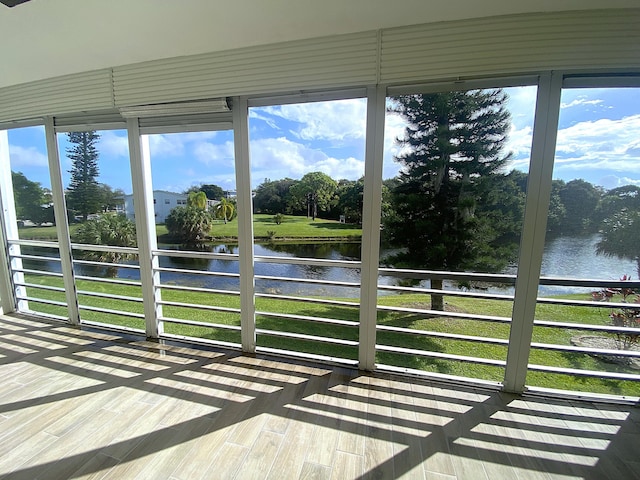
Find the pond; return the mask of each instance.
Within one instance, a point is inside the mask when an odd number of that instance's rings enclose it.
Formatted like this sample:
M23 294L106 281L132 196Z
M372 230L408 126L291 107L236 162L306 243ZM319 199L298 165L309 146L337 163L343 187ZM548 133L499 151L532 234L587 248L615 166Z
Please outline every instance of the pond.
M599 239L598 234L580 237L558 237L548 242L544 251L542 265L542 275L575 279L596 279L617 280L623 275L636 276L636 267L633 261L595 255L595 245ZM332 260L360 260L360 244L351 242L340 243L318 243L256 244L254 250L256 256L327 259ZM255 275L360 283L360 269L349 268L255 262ZM268 280L256 279L256 291L266 293L334 296L354 298L359 296L359 288L308 285L292 282L279 282ZM160 267L188 269L236 274L240 271L238 261L160 257ZM239 290L238 278L198 275L189 275L171 272L162 272L162 283L197 286L225 290ZM55 271L60 271L58 262L35 262L25 261L25 267ZM586 290L566 287L550 289L542 287L540 294L555 294L581 292ZM139 279L138 271L121 267L116 275L120 278ZM212 251L219 253L237 253L237 245L212 245ZM380 277L380 284L394 284L396 280L390 277ZM81 267L80 274L97 275L96 271ZM159 245L163 249L176 249L176 245ZM516 273L514 267L507 273ZM50 251L39 254L51 255ZM422 286L428 286L428 282L424 282Z

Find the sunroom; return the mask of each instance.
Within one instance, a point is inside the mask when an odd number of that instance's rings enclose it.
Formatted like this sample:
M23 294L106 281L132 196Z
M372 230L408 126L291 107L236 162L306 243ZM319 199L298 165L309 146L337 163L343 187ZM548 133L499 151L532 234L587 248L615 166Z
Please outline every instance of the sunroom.
M374 15L352 25L342 19L323 36L297 26L277 37L262 24L262 40L220 42L218 48L206 48L189 37L168 56L145 44L133 56L117 38L104 57L36 72L16 71L0 84L0 186L3 262L0 268L0 370L9 387L2 397L2 473L9 478L66 478L78 476L168 478L380 478L440 476L444 478L524 477L635 478L640 472L633 446L640 437L637 408L640 395L638 268L632 240L622 253L602 247L606 222L637 217L638 143L640 108L640 9L573 5L580 10L534 12L524 6L466 15L436 12L410 1L417 13L400 19L389 2L375 2ZM406 136L413 127L402 99L420 99L428 110L444 98L483 97L499 98L505 131L500 172L483 191L491 200L487 218L517 225L510 260L499 268L435 267L422 258L408 265L393 260L419 243L410 238L388 245L390 196L394 177L410 173ZM179 246L157 220L200 186L221 185L228 210L211 226L206 246ZM261 202L260 191L298 182L318 173L356 192L353 209L323 208L319 190L302 194L298 206L307 216L273 210ZM95 175L107 200L89 212L78 199L76 153L94 149ZM89 241L81 234L93 221L118 218L124 195L132 198L134 230ZM62 25L73 1L52 8L34 0L1 12L2 25L57 13ZM81 17L104 8L107 18L130 7L115 2L110 6L78 6ZM325 20L350 8L337 5L307 7ZM212 12L203 1L191 12L173 11L181 20ZM27 192L38 187L37 215L27 208ZM272 23L282 27L267 9L252 5ZM132 17L142 19L142 7L132 7ZM166 11L150 14L161 24ZM477 137L467 149L481 149Z

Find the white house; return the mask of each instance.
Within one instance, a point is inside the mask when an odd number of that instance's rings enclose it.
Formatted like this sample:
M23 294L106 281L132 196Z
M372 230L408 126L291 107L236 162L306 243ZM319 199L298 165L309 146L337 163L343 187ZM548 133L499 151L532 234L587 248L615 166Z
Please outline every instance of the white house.
M160 224L164 223L171 210L178 206L186 206L187 202L187 195L178 193L160 190L154 190L153 193L154 201L155 223ZM133 194L124 195L124 212L127 218L131 220L135 219Z

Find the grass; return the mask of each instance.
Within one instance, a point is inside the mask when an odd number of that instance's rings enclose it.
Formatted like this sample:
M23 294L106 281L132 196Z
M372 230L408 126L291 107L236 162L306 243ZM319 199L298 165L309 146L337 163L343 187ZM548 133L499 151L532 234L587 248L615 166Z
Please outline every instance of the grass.
M362 232L358 225L344 224L334 220L317 219L313 220L304 216L285 216L283 222L279 225L274 222L273 215L253 214L254 235L255 239L287 241L285 240L314 239L322 241L333 240L357 240L361 238ZM57 240L56 226L45 226L33 227L32 226L19 228L19 238L26 240ZM210 233L214 240L238 239L238 219L225 223L217 219ZM157 237L161 243L171 243L165 224L156 225ZM79 224L73 224L69 226L72 237Z
M444 332L508 340L510 324L459 319L444 314L439 317L379 311L377 320L379 325L389 325L421 331ZM465 356L506 360L507 346L457 340L451 340L413 334L379 331L375 342L379 344ZM376 361L384 364L466 377L497 381L503 381L503 368L421 356L378 352ZM528 372L527 385L597 393L640 396L640 382L610 380L606 379ZM337 306L278 299L256 298L256 307L258 311L347 320L359 322L358 307ZM295 333L348 340L358 340L358 326L329 326L316 322L257 315L256 326L260 329ZM588 355L532 349L530 363L550 366L612 372L634 372L627 367L603 361ZM357 360L357 348L260 334L257 339L257 345L262 346ZM605 325L608 321L608 308L598 308L551 305L539 305L536 312L537 319ZM511 313L511 301L481 300L448 296L446 300L448 311L452 311L509 317ZM240 307L238 295L162 290L162 300L236 308ZM240 326L240 317L238 313L215 312L191 308L164 306L164 316L225 325ZM165 332L190 337L203 338L240 344L240 331L165 323ZM142 313L142 303L80 295L80 305L121 310L125 312ZM574 330L534 327L533 341L561 345L570 345L571 337L583 333ZM144 329L144 321L126 316L94 312L81 309L81 316L85 320ZM78 290L98 291L141 298L140 286L114 285L88 281L78 281ZM380 296L379 305L429 308L428 296L417 294ZM64 294L44 290L30 291L31 296L64 301ZM30 307L35 310L67 316L64 309L31 302ZM60 280L34 275L29 281L48 285L61 284ZM571 295L566 297L584 299L584 295Z

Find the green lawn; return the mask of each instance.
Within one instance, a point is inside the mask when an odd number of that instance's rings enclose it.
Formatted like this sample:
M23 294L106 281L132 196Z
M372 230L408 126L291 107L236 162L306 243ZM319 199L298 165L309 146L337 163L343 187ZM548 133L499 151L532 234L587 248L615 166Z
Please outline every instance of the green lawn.
M290 240L309 239L322 241L336 239L350 239L357 240L361 238L362 232L360 227L356 225L344 224L334 220L317 219L313 220L304 216L285 216L283 222L279 225L274 222L273 215L255 214L253 220L254 238L261 240ZM237 239L238 233L238 219L225 223L217 220L209 233L213 240ZM167 230L164 225L156 225L157 237L163 242L169 239Z
M287 240L310 239L315 240L348 239L357 240L361 238L362 231L358 225L344 224L334 220L312 219L302 216L285 216L282 223L278 226L273 220L273 215L255 214L253 218L254 235L255 239L269 240ZM54 240L58 238L54 225L45 227L24 227L19 229L19 238L27 240ZM238 233L238 219L225 223L217 220L210 233L213 240L237 239ZM156 232L159 239L162 243L170 243L166 227L162 224L156 226ZM79 224L71 224L70 228L71 234L78 228Z
M378 324L421 330L504 339L509 338L509 324L483 322L455 318L445 315L435 318L412 314L378 312ZM379 344L465 356L505 360L507 351L505 346L400 333L379 331L376 340ZM376 362L391 365L465 377L502 381L504 373L502 368L442 359L378 352ZM640 396L640 382L621 381L530 372L527 378L528 385L609 394ZM256 308L260 311L347 320L358 322L360 313L356 307L326 305L277 299L256 298ZM348 340L358 340L358 326L332 326L303 320L283 319L257 315L257 328ZM625 367L586 355L532 349L530 363L551 366L602 371L639 373ZM257 345L342 358L357 359L357 347L325 344L307 340L295 340L267 335L258 335ZM606 325L608 321L607 308L568 307L553 305L539 305L535 316L540 319ZM510 317L511 303L506 301L481 300L446 296L447 308L451 311ZM164 306L164 316L225 325L240 325L239 313L205 311L192 308ZM235 295L183 292L163 290L162 299L195 304L239 308L239 297ZM231 330L165 323L165 332L186 336L240 343L240 332ZM584 332L555 328L534 327L533 342L563 345L570 345L571 337ZM142 314L142 304L128 301L81 296L79 304ZM82 310L82 319L144 329L144 321L130 317ZM428 296L417 294L381 296L378 302L382 305L429 308ZM141 297L140 287L101 284L97 282L78 281L79 290L106 291L112 294ZM63 308L31 303L31 309L66 316ZM29 295L64 301L64 294L34 289ZM58 279L35 276L29 282L47 284L60 283ZM581 295L569 297L586 299ZM351 301L355 299L335 299Z

